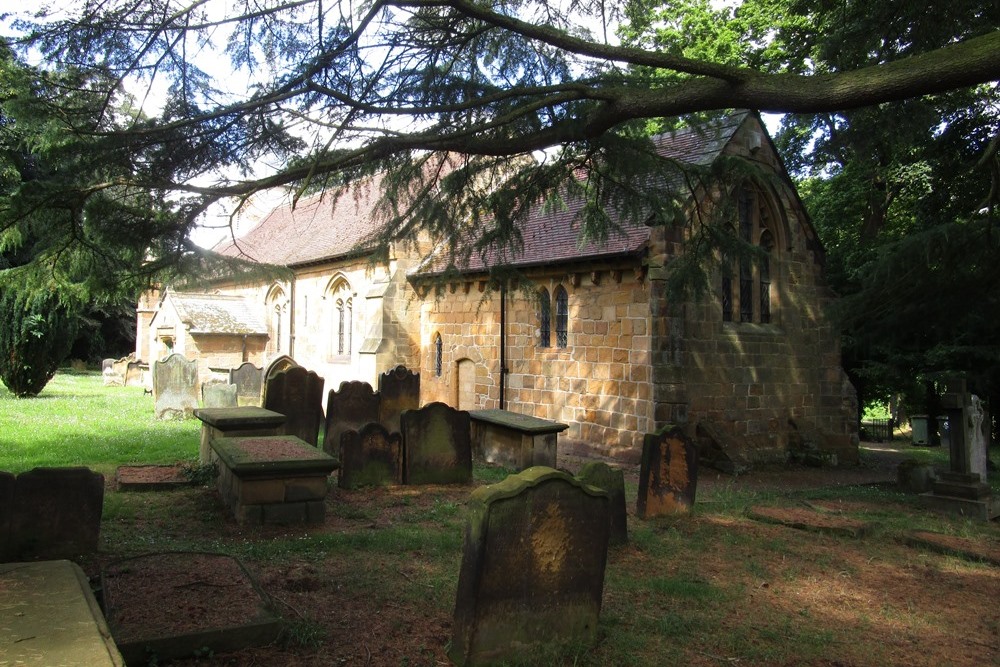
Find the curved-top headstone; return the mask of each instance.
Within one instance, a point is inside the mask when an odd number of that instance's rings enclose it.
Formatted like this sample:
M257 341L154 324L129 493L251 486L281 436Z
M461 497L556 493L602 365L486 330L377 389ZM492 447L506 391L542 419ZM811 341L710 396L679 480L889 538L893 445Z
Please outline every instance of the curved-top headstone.
M283 429L284 435L293 435L314 446L317 445L319 427L323 419L322 398L324 379L315 373L300 366L295 366L279 372L268 379L265 385L265 409L285 415L286 419Z
M153 386L156 418L163 419L183 418L190 417L198 406L198 367L196 361L189 361L182 354L174 353L162 361L153 361Z
M499 483L479 488L471 495L456 601L450 658L458 665L497 663L522 659L541 649L569 645L592 645L596 642L609 538L608 495L552 468L537 466L511 476Z
M628 543L627 524L627 508L626 504L624 474L622 470L613 468L603 462L594 461L584 464L576 478L584 483L598 488L608 493L609 499L610 543L614 545L622 545Z
M14 488L10 532L11 549L18 559L44 558L48 559L71 558L97 550L103 506L104 486L104 475L83 467L65 468L37 468L18 474Z
M245 362L237 368L229 370L229 383L237 386L237 406L243 406L260 407L263 383L263 369L256 366L250 362Z
M350 489L366 486L385 486L402 483L402 447L400 435L396 433L391 434L378 423L367 423L360 431L350 430L343 432L340 440L341 446L339 451L340 467L338 473L338 485L342 488Z
M329 454L338 457L342 434L349 430L360 431L366 424L379 422L379 396L367 382L359 381L343 381L338 390L331 389L328 395L323 449Z
M420 408L420 375L409 370L404 366L400 365L380 375L379 379L380 413L378 421L390 432L401 432L401 426L400 417L404 411Z
M300 365L287 355L282 355L272 360L263 370L260 401L259 405L263 407L266 402L267 382L279 373Z
M403 484L437 484L470 483L472 479L472 467L470 417L467 411L458 410L440 402L433 402L419 409L405 411L401 417L404 455Z

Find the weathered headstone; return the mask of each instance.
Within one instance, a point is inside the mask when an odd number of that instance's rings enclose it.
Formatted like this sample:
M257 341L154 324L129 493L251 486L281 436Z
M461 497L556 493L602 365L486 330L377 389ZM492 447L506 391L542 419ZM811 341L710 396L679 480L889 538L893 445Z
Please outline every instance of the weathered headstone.
M946 392L941 398L941 404L948 416L949 432L949 470L940 472L932 484L932 491L921 496L923 504L933 509L979 518L988 522L1000 514L1000 503L994 503L991 486L986 482L987 469L986 446L981 427L982 409L974 404L979 400L968 392L965 379L960 378L948 379Z
M202 385L202 406L206 408L218 408L237 407L237 385L223 382L211 382Z
M606 492L609 497L610 542L614 545L622 545L628 542L624 473L621 469L615 469L603 462L593 461L585 464L576 478L584 483L598 488Z
M198 406L198 369L197 362L188 360L182 355L175 352L162 361L153 361L154 406L156 418L161 419L183 418L190 417Z
M524 659L541 650L556 650L563 645L592 645L597 638L609 536L608 495L555 469L537 466L475 491L471 496L456 601L450 658L458 665L490 664Z
M14 558L10 535L13 512L13 502L16 479L15 475L8 472L0 471L0 562L5 562Z
M390 433L378 423L368 423L359 431L347 430L342 433L339 455L340 463L338 485L342 488L352 489L364 486L384 486L402 483L402 443L399 433Z
M229 382L237 386L237 402L238 406L260 407L263 381L263 370L249 362L245 362L237 368L229 370Z
M379 421L389 432L401 432L400 416L404 411L416 409L420 406L420 375L409 370L404 366L400 365L380 375L379 380L380 412Z
M404 454L403 480L405 484L435 484L470 483L472 478L472 464L469 414L439 402L435 402L418 409L405 411L401 418Z
M293 435L314 446L317 445L319 428L323 419L322 398L324 379L315 373L300 366L295 366L275 374L267 380L265 387L265 401L264 408L287 416L282 432L287 435Z
M259 405L263 407L266 401L267 382L279 373L300 365L289 356L285 355L281 355L270 362L262 371L262 380L260 401Z
M127 363L125 379L125 386L143 386L143 377L144 363L137 361L131 361Z
M678 426L656 433L646 434L642 453L637 504L637 515L642 518L689 511L695 502L698 468L697 448Z
M341 382L339 390L330 390L328 395L323 449L336 458L339 454L341 435L349 430L360 431L366 424L379 422L379 394L375 393L370 384L360 381Z
M17 475L13 497L10 536L14 556L19 559L49 558L70 558L97 550L103 505L104 476L85 468L36 468Z
M125 386L125 368L122 363L123 360L109 359L102 360L102 377L104 386Z

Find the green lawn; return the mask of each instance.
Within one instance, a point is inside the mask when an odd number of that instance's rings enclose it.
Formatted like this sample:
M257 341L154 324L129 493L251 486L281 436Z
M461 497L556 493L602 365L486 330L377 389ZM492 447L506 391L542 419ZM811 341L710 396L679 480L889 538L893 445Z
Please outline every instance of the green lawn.
M634 470L628 481L629 544L609 551L597 645L556 655L540 652L522 664L603 667L628 665L899 666L943 664L977 667L1000 647L1000 568L912 546L906 539L911 530L926 530L962 538L986 548L1000 547L1000 526L926 511L913 494L902 493L891 484L840 486L784 491L747 484L753 473L735 479L705 469L692 514L641 520L631 513L637 497ZM346 491L331 478L324 524L306 527L236 525L211 484L161 492L121 492L113 486L114 467L131 463L197 462L199 421L156 421L151 398L139 388L104 387L99 374L59 373L38 399L19 400L0 389L0 470L18 472L38 466L87 465L107 476L100 551L80 562L93 578L104 562L141 553L178 550L222 552L240 557L290 624L289 636L282 645L187 661L183 665L286 664L314 667L342 664L408 666L445 664L464 536L468 486L397 487ZM864 538L809 532L752 520L746 510L760 505L792 509L836 507L834 514L872 524ZM902 439L888 446L941 463L944 451L913 448ZM475 465L475 485L498 482L508 471ZM865 450L861 465L871 466L875 450Z
M140 387L104 387L100 372L59 372L37 398L19 399L0 384L0 470L16 473L39 466L87 466L107 474L117 465L140 463L197 462L200 422L196 420L161 421L154 418L153 398Z

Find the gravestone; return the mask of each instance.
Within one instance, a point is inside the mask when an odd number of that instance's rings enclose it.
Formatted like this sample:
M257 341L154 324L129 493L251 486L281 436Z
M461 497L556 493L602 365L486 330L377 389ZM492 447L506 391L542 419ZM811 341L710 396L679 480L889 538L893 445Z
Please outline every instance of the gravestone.
M19 559L43 559L73 558L81 554L97 551L104 494L104 476L85 468L38 468L19 474L16 479L13 497L10 536L14 556Z
M607 555L610 525L607 494L553 468L535 466L492 485L479 488L471 494L454 615L453 637L448 656L458 665L516 662L564 645L589 646L596 642Z
M434 402L420 409L404 411L401 418L404 463L403 472L403 484L437 484L470 483L472 478L472 465L470 427L470 418L468 412L455 409L441 402Z
M622 545L628 542L624 473L621 469L615 469L605 463L593 461L584 465L577 477L581 482L598 488L606 492L609 497L610 541L611 545Z
M138 361L131 361L127 363L125 379L125 386L143 386L143 363Z
M102 362L102 377L104 386L125 386L125 371L122 367L121 360L111 359L104 359Z
M0 562L5 562L14 558L10 534L13 511L13 502L16 479L15 475L4 471L0 471Z
M645 435L640 468L640 476L637 503L637 515L642 518L667 514L688 512L695 502L698 468L697 448L680 428L675 426L658 432Z
M379 380L380 412L379 421L389 432L401 432L401 426L400 417L404 411L416 409L420 406L420 375L409 370L404 366L400 365L380 375Z
M295 436L313 446L317 445L319 428L323 418L322 404L323 378L301 366L295 366L279 372L268 379L265 385L265 409L285 415L286 419L283 428L283 434Z
M921 496L922 504L936 510L974 517L987 521L1000 516L1000 502L994 502L991 488L987 481L986 441L982 436L982 405L977 406L978 399L968 392L965 379L960 378L948 379L946 392L941 398L941 404L948 416L949 432L949 470L940 472L932 483L932 491Z
M323 447L326 452L335 457L339 455L342 434L349 430L360 431L366 424L379 422L379 394L375 393L370 384L360 381L341 382L339 390L330 389L327 402L324 440Z
M402 483L402 443L399 433L390 433L378 423L368 423L359 431L347 430L342 433L339 455L340 463L338 484L341 488L352 489L364 486L386 486Z
M169 419L190 417L198 406L198 369L197 362L187 360L182 354L170 354L164 361L153 361L153 385L155 414L157 419Z
M237 385L223 382L211 382L202 385L202 407L207 408L225 408L238 406L237 397Z
M282 355L273 360L266 366L262 372L262 380L260 401L259 406L264 407L266 400L267 382L279 373L295 367L300 366L290 356Z
M237 387L237 406L260 407L263 381L263 370L249 362L245 362L237 368L229 370L229 382Z

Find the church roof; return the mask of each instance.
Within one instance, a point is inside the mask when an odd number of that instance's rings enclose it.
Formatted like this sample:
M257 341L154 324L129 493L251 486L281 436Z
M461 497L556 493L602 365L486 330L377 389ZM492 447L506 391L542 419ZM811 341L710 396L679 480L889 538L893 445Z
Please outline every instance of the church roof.
M344 190L339 193L325 192L301 199L294 207L290 201L275 208L243 236L222 242L213 249L218 253L268 264L288 267L352 255L365 248L367 240L377 231L378 225L374 214L381 191L381 176L374 176Z
M165 295L164 300L169 298L181 322L187 325L191 334L267 335L267 328L260 316L243 297L217 294L191 293L182 293L170 291Z
M280 266L292 267L341 258L364 252L380 224L375 214L381 193L381 176L376 175L344 190L338 195L330 191L302 199L293 208L291 202L278 206L239 239L222 241L213 250L222 254ZM502 263L515 266L525 266L571 260L578 260L639 252L648 240L650 229L643 225L626 225L620 233L612 232L604 243L581 243L574 222L583 205L583 201L567 201L565 209L545 212L540 204L521 225L523 249L514 256L501 257L495 253L486 257L472 256L462 271L484 270L486 264ZM654 137L654 142L660 155L688 164L708 165L719 156L738 128L750 114L744 111L730 115L718 121ZM417 271L425 275L439 273L446 268L446 258L439 256L428 259Z
M557 211L546 210L541 203L519 224L524 246L512 256L502 256L492 248L484 257L477 254L471 255L463 266L451 268L462 273L484 271L490 265L503 265L519 267L537 266L568 261L583 261L639 253L650 239L650 228L642 223L622 224L620 230L613 230L603 242L589 241L581 244L576 220L585 203L582 199L565 200L565 207ZM719 157L740 126L750 116L750 112L742 111L715 121L658 135L652 139L658 155L685 164L703 166L709 165ZM438 255L427 259L413 274L428 276L441 274L448 269L448 258Z

